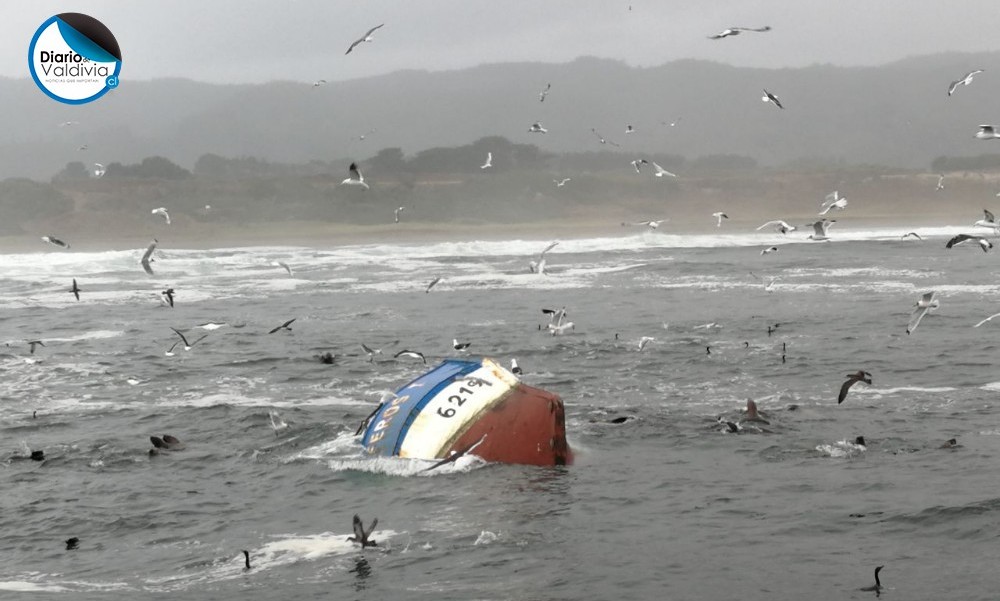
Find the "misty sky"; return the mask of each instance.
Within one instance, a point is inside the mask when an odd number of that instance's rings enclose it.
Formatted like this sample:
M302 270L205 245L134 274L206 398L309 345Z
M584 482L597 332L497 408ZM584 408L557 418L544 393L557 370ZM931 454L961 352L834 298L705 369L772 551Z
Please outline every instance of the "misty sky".
M405 69L447 70L498 62L566 62L582 55L618 59L634 66L653 66L684 58L699 58L743 66L780 67L827 63L838 65L877 65L910 56L949 51L975 52L1000 50L998 0L385 0L343 1L305 0L186 0L169 2L80 0L71 3L42 0L17 4L16 15L9 5L0 26L0 76L27 78L27 48L34 31L46 18L63 11L84 12L104 22L116 35L124 56L122 80L179 77L218 83L261 82L276 79L301 81L350 79ZM769 24L774 31L712 41L705 37L730 26L758 27ZM345 56L348 45L372 26L385 22L374 41Z

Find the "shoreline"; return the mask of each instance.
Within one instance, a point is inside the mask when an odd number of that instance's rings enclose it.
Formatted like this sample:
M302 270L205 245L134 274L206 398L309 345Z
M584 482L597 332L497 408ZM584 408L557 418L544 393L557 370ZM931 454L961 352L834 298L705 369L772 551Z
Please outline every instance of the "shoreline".
M623 227L621 223L558 220L544 222L492 224L448 223L444 224L414 223L369 225L304 223L300 222L265 223L222 227L212 224L189 224L181 227L165 226L150 235L128 235L100 238L94 235L65 239L71 246L68 252L76 250L94 252L142 249L155 237L162 248L200 250L228 248L272 247L283 246L319 249L351 245L386 244L428 244L448 242L498 241L515 239L545 241L560 239L579 239L605 237L626 237L651 230L641 225ZM678 236L694 236L747 234L769 234L769 230L757 231L759 221L734 220L725 222L720 229L712 224L666 223L656 233ZM926 218L903 224L896 219L867 217L838 221L839 231L878 230L918 230L922 228L969 228L970 233L978 232L972 225L946 224ZM0 236L0 254L54 252L55 248L42 241L40 235ZM791 220L796 225L815 217ZM810 233L800 226L801 233Z

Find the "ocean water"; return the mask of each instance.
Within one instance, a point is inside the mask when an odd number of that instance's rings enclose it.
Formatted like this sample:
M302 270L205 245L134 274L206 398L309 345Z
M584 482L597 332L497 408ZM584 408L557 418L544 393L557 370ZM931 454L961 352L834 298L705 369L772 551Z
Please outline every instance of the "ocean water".
M143 250L91 253L66 251L0 255L0 598L369 599L865 599L878 564L886 596L899 599L994 599L1000 509L999 320L971 327L1000 309L996 256L973 246L943 247L960 228L919 229L925 240L899 240L904 230L832 230L833 242L809 242L800 234L737 233L723 226L717 235L687 236L650 232L595 239L566 239L547 254L547 275L530 274L526 266L549 241L520 240L360 246L180 249L161 236L152 278L137 266ZM453 355L452 338L471 342L472 354L520 362L524 381L563 396L575 465L556 468L491 465L472 457L428 474L426 462L364 457L352 433L385 391L402 385L425 369L417 360L391 358L401 348L423 351L431 364ZM374 537L381 546L362 551L346 541L354 514L379 521ZM539 330L543 309L564 307L576 327L560 337ZM910 336L904 330L917 298L934 290L941 303ZM149 457L150 435L180 437L186 448ZM855 384L843 405L835 401L846 374L871 371L873 385ZM753 397L769 423L746 422L740 410ZM200 343L165 354L177 339L171 326ZM176 307L162 306L159 291L175 288ZM369 363L360 342L383 350ZM244 572L241 549L249 550L254 568ZM80 302L68 292L74 277L82 290ZM315 359L328 351L337 357L331 366ZM267 332L292 317L291 331ZM44 450L45 462L29 460L31 450ZM195 326L210 322L227 325L207 332ZM65 550L69 537L79 537L79 549ZM720 417L743 428L729 434ZM45 342L30 355L29 339ZM939 448L954 436L960 447ZM640 352L642 336L655 338Z

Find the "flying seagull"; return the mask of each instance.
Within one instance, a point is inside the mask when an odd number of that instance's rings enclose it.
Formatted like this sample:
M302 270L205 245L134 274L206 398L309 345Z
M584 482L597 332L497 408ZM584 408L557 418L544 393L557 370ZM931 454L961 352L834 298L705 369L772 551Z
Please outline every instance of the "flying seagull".
M350 54L355 47L361 43L366 42L372 42L373 40L372 35L375 31L384 26L384 23L376 26L368 30L365 35L355 41L350 45L345 54Z
M959 234L949 240L946 244L946 248L951 249L953 246L961 244L969 240L974 240L979 244L983 251L988 253L993 247L993 244L985 238L978 236L967 234Z
M655 230L663 223L669 219L662 219L660 220L651 220L638 222L634 222L630 223L624 222L622 224L623 226L632 225L643 225L648 226L651 230Z
M939 191L944 189L945 187L944 182L945 178L943 175L939 175L935 190L935 191Z
M373 547L377 545L375 540L369 539L378 522L376 517L367 530L363 526L362 521L359 515L355 514L353 520L353 526L354 536L346 538L348 541L358 543L362 545L362 549L369 546Z
M156 215L160 215L164 218L167 225L171 225L171 220L167 210L164 206L151 210L151 214Z
M723 212L716 212L712 214L712 216L717 218L717 227L721 227L722 220L725 219L729 219L727 214Z
M776 106L780 109L783 109L783 106L780 101L776 96L764 89L764 95L762 98L762 102L770 102Z
M421 353L416 351L412 351L404 349L396 353L393 358L398 358L402 356L410 357L420 359L426 365L426 360L425 356Z
M439 276L440 277L435 277L428 285L425 291L425 293L429 293L430 291L442 278Z
M540 122L536 122L532 124L528 130L529 133L540 133L544 134L548 132L548 130L542 126Z
M999 316L1000 316L1000 313L996 313L982 320L973 326L977 328L990 321Z
M284 262L280 261L276 261L271 264L273 265L281 267L285 269L289 276L293 276L294 275L292 270L288 264Z
M657 171L653 174L657 177L662 177L666 175L670 177L676 177L676 175L664 169L659 165L655 162L652 162L653 167Z
M649 164L649 161L645 159L636 159L632 161L631 160L631 164L637 173L641 173L640 165Z
M546 263L545 254L557 245L558 245L558 241L554 241L548 245L541 252L538 257L538 261L529 261L529 272L534 273L545 274L545 265Z
M69 292L73 293L77 301L79 301L80 297L79 296L80 291L81 291L77 284L77 280L75 278L71 281L73 281L73 285Z
M793 226L782 220L772 220L756 228L759 231L768 227L774 227L779 233L786 234L797 229L795 226Z
M983 124L979 126L981 130L974 135L978 139L991 139L1000 138L1000 133L997 132L994 125L987 124Z
M905 239L909 237L912 237L918 240L922 240L921 236L915 232L909 232L901 236L901 239Z
M488 155L486 161L483 165L480 166L480 169L484 169L491 168L492 166L492 161L493 159L492 154L493 153L488 151Z
M827 233L829 229L837 220L831 220L823 219L810 224L814 229L814 233L807 237L812 240L823 241L830 239Z
M561 180L557 180L553 179L553 181L557 186L558 187L563 187L567 182L571 181L571 178L564 178Z
M152 260L152 255L158 243L155 238L148 247L142 257L140 262L145 272L149 275L153 275L154 273L150 265Z
M930 311L937 309L939 306L939 301L933 297L937 294L933 291L924 294L917 302L906 329L907 334L911 334L917 327L924 316Z
M1000 230L1000 223L997 222L992 212L988 210L984 209L984 218L976 221L973 225L977 226L990 228L996 230Z
M850 388L859 381L870 385L872 384L871 373L860 369L859 371L846 377L848 378L842 385L838 397L838 404L841 404L845 399Z
M467 350L471 344L470 342L462 342L460 343L457 339L453 339L453 349L460 351Z
M400 214L405 210L405 207L401 206L394 210L394 221L395 223L399 223L400 219L399 218Z
M341 185L355 185L362 186L365 190L370 189L370 186L365 181L355 162L352 162L349 167L349 177L341 182Z
M771 26L765 26L760 28L732 27L726 29L714 35L708 36L709 39L715 40L738 35L743 31L756 32L766 32L771 30Z
M779 248L775 246L771 246L760 251L760 255L762 256L766 254L769 254L773 252L778 252Z
M840 197L838 191L835 191L827 195L821 205L821 211L818 215L822 216L826 215L831 209L844 210L848 203L846 197Z
M44 241L61 248L65 249L69 249L70 245L52 236L44 236L40 238Z
M106 169L104 165L99 163L94 163L94 170L93 177L98 178L103 177L106 172Z
M34 354L36 346L47 346L40 340L30 340L26 342L29 344L30 354Z
M207 334L203 335L190 344L184 335L179 331L172 327L170 329L172 330L180 337L181 341L184 345L184 350L188 351L196 344L202 340L207 337Z
M984 72L980 68L967 73L964 77L958 80L951 82L948 89L948 96L952 95L958 87L960 85L968 86L972 82L975 75Z
M326 84L328 82L324 79L320 79L313 82L312 86L315 88Z
M644 336L640 338L638 345L638 352L642 352L649 342L655 341L655 337Z
M287 329L285 330L291 331L291 327L287 327L294 322L298 318L293 318L288 320L282 324L270 330L267 334L272 334L282 329Z
M612 141L605 139L595 128L591 128L592 134L593 132L598 139L600 144L610 144L616 147L620 147L620 145Z
M360 344L363 350L368 356L369 362L373 362L374 355L378 354L381 355L383 350L379 349L374 349L370 347L363 343Z
M547 83L547 84L544 90L539 94L539 98L540 102L544 102L545 99L548 93L551 88L551 83Z

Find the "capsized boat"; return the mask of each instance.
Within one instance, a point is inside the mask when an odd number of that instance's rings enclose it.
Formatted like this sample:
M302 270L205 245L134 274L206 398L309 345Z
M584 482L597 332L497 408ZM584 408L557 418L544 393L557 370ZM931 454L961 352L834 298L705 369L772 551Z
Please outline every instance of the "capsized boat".
M564 405L559 395L523 384L518 377L491 359L478 360L448 359L396 391L396 397L382 406L370 417L361 442L368 454L430 460L443 460L474 448L471 452L486 461L544 466L572 464L573 454L566 441Z

